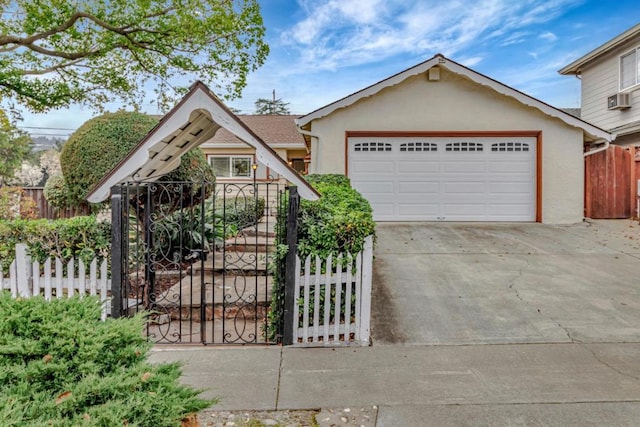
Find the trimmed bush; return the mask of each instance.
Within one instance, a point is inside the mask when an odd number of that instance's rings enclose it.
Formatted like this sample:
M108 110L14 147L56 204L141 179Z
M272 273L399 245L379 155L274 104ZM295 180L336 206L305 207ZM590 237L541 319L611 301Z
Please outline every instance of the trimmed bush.
M94 216L79 216L73 218L50 221L45 219L39 220L24 220L0 221L0 262L5 273L15 257L15 244L25 242L32 257L41 262L50 257L59 257L65 262L73 258L81 258L86 264L96 257L105 258L110 248L110 224L98 222Z
M67 189L68 202L73 206L81 206L86 204L85 198L89 191L99 182L102 177L116 166L129 152L158 122L157 118L141 113L135 112L120 111L113 113L107 113L92 119L83 124L77 131L73 133L63 147L60 159L61 167ZM159 180L162 181L192 181L197 182L214 180L213 171L201 150L197 148L183 154L179 167Z
M349 253L354 254L362 250L366 236L375 235L375 223L372 218L372 210L370 204L361 194L351 187L349 179L341 175L309 175L307 178L322 197L316 201L301 200L298 218L298 251L301 257L309 255L318 255L324 259L330 254L336 256L340 253Z
M326 259L330 254L336 257L339 253L355 255L363 249L365 238L376 233L370 204L361 194L351 187L349 179L342 175L309 175L305 178L323 196L317 201L301 200L297 221L298 229L298 254L302 260L310 255ZM274 281L271 306L268 314L269 326L266 332L269 339L275 341L283 329L284 321L284 276L283 261L289 249L284 243L286 234L285 216L279 214L276 228L278 245L272 270ZM289 201L283 199L279 212L285 211ZM320 296L323 308L325 296L323 290ZM335 300L335 288L328 298ZM346 298L343 290L342 301Z
M45 184L43 192L44 196L50 205L57 209L64 209L70 205L69 199L68 188L62 175L54 175L49 178Z
M101 304L96 298L55 299L49 302L39 297L15 300L6 292L0 292L0 382L2 389L0 396L0 426L179 426L185 415L199 411L214 403L197 398L199 391L180 385L178 381L180 370L177 364L152 365L146 360L151 345L142 334L145 321L143 317L100 320Z

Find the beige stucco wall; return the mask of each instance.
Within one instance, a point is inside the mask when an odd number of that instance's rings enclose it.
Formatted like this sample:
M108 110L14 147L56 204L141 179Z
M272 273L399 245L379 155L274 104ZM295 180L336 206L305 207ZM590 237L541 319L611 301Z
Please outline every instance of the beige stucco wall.
M425 75L414 76L396 86L384 89L376 95L359 101L349 107L337 110L330 115L312 122L310 131L320 139L312 141L311 173L345 173L345 131L542 131L542 222L547 223L572 223L581 221L583 217L584 172L582 131L553 118L458 75L442 69L440 81L428 81Z

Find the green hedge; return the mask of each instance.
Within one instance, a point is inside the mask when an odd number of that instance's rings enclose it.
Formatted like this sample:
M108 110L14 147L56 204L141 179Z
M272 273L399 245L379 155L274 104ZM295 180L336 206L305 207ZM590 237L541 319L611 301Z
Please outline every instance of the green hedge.
M0 293L0 356L0 426L179 426L186 415L200 410L214 403L197 398L199 391L179 385L180 368L175 364L152 365L147 360L150 344L142 333L145 321L143 317L100 320L101 305L96 298L55 299L49 302L40 297L15 300L5 291Z
M342 175L310 175L305 177L322 196L318 201L301 200L298 218L298 252L303 257L310 255L318 255L322 258L326 258L330 254L336 256L340 253L349 253L354 254L362 250L365 238L370 235L375 235L375 223L372 217L372 209L369 203L361 194L351 187L349 179Z
M351 187L349 179L342 175L307 175L306 179L322 196L318 201L301 200L297 221L298 229L298 253L303 260L307 255L317 256L325 260L330 254L336 257L339 253L355 255L363 249L365 238L370 235L375 236L375 223L372 217L372 209L369 203L361 194ZM276 230L278 243L273 266L274 281L267 334L268 338L273 341L278 339L284 324L284 275L283 262L288 250L284 242L286 234L286 226L283 213L287 210L288 202L285 197L280 206ZM321 307L324 307L325 292L321 291ZM335 300L335 288L329 298ZM346 297L343 291L342 300ZM300 322L303 317L300 312ZM355 313L354 307L351 313Z
M20 220L0 221L0 261L5 272L15 257L15 244L25 242L32 257L41 262L50 257L58 257L65 261L74 258L80 258L86 263L97 257L102 258L106 257L110 248L110 224L98 222L94 216L80 216L69 219L52 220Z

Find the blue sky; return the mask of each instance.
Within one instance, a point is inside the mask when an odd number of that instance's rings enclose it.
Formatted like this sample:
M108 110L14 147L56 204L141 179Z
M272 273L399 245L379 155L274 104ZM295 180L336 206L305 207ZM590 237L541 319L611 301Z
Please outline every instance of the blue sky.
M291 112L303 114L325 105L440 53L477 71L555 106L562 107L578 107L580 103L580 87L577 78L558 75L557 70L634 25L640 22L639 0L598 1L592 0L471 0L433 1L429 0L260 0L271 53L266 63L250 76L242 98L227 103L245 113L253 113L256 98L270 98L272 90L289 105ZM38 116L26 115L23 125L74 129L93 116L93 112L74 108ZM149 113L159 113L151 108Z

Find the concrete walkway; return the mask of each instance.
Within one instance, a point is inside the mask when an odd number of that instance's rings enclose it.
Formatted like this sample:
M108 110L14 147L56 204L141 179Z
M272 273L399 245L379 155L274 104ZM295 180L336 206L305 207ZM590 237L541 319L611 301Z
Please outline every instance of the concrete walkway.
M488 425L587 425L636 426L640 417L640 343L600 343L588 344L569 343L454 346L386 346L359 348L314 349L271 347L155 347L151 357L154 362L182 361L184 365L183 382L204 390L203 397L220 397L215 409L236 410L256 409L271 410L374 406L378 407L377 426L431 425L435 426Z

